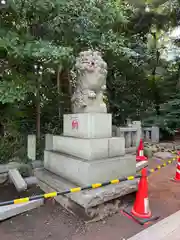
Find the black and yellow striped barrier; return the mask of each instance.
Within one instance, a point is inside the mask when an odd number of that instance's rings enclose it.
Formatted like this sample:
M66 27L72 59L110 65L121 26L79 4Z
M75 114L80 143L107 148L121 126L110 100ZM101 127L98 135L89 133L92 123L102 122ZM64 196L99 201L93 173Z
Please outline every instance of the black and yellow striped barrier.
M121 182L123 182L129 180L133 180L141 177L141 174L138 174L134 176L123 177L118 179L111 180L103 183L97 183L89 185L90 186L82 187L72 188L63 192L54 192L38 195L29 197L21 198L13 200L2 202L0 202L0 206L2 206L14 204L19 204L24 203L35 200L42 199L52 198L61 195L66 195L66 194L79 192L85 190L89 190L98 188L113 184L117 184Z
M140 178L141 176L141 174L137 174L134 176L123 177L121 178L112 180L102 183L97 183L89 185L90 186L82 187L72 188L62 192L52 192L34 196L16 199L8 201L2 202L0 202L0 206L3 206L15 204L20 204L29 202L34 200L43 199L53 198L60 195L65 195L70 193L74 193L86 190L89 190L98 188L113 184L117 184L126 181L128 181ZM164 167L172 163L177 160L177 157L173 157L175 158L168 160L161 165L156 166L155 168L151 169L148 170L148 175L149 175L154 172L159 170Z
M148 170L148 174L150 174L154 172L158 171L163 168L172 163L175 161L177 161L177 157L175 157L169 160L164 160L166 161L162 164L160 165L158 165L154 168Z

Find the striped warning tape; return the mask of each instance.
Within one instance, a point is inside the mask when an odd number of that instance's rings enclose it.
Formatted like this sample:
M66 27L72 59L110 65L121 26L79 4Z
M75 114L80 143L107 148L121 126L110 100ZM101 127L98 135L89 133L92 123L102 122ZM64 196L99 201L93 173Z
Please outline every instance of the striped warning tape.
M154 168L148 170L148 174L150 174L154 172L158 171L168 165L174 162L175 161L177 161L177 157L179 156L172 158L173 159L165 160L165 162L163 164L159 165L158 165Z
M21 198L13 200L2 202L0 202L0 206L10 205L13 204L17 204L26 203L34 200L43 199L51 198L55 197L59 195L65 195L70 193L81 192L79 191L94 189L109 185L113 184L117 184L121 182L129 180L133 180L141 177L141 174L138 174L134 176L123 177L118 179L114 179L103 183L97 183L89 185L90 186L82 187L72 188L63 192L54 192L38 195L29 197Z
M15 204L20 204L29 202L34 200L43 199L53 198L60 195L66 195L66 194L79 192L85 190L89 190L98 188L113 184L117 184L121 182L128 181L140 178L141 176L141 174L136 174L135 176L131 176L119 178L120 179L115 179L102 183L97 183L89 185L90 186L82 187L72 188L62 192L52 192L34 196L16 199L8 201L0 202L0 206L3 206ZM173 159L168 160L161 165L159 165L155 168L151 169L148 170L148 175L154 172L159 170L164 167L176 161L177 157L171 158Z

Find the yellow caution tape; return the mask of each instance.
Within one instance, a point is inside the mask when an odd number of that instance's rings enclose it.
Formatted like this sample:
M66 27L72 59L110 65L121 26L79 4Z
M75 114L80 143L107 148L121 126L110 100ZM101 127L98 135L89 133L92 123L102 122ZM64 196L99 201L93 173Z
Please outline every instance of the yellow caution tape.
M103 185L100 183L96 183L91 185L93 189L101 187Z
M119 179L113 179L115 180L111 180L110 183L113 184L118 184L120 182Z
M29 202L29 197L27 197L25 198L15 199L14 202L14 204L19 204Z
M125 177L121 179L114 179L104 183L97 183L90 185L86 187L82 187L72 188L66 191L62 192L55 192L47 193L42 195L30 197L22 198L9 201L4 202L0 202L0 206L3 206L13 204L19 204L28 202L34 199L51 198L55 197L59 195L63 195L65 194L78 192L89 189L93 189L98 188L111 184L117 184L123 181L130 180L135 180L133 179L138 178L141 176L138 174L136 174L138 175ZM159 165L155 167L157 168L149 169L148 172L150 173L154 173L152 172L158 171L162 168L166 166L174 161L175 161L178 159L175 157L170 160L165 161L162 165Z
M134 176L131 176L127 177L127 180L134 180L135 177Z
M57 196L57 192L50 192L52 193L48 193L44 194L44 198L52 198Z
M81 191L81 188L79 186L78 188L74 188L70 189L71 193L73 193Z

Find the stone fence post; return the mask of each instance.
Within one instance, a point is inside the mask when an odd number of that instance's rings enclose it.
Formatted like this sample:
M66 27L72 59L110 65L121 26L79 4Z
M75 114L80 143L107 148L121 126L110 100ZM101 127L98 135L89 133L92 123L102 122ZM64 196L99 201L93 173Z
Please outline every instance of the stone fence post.
M137 128L136 143L136 147L138 147L140 140L142 137L142 132L141 121L133 121L132 123L132 127Z
M45 137L45 150L49 151L53 150L53 135L51 134L46 134Z
M28 158L32 160L33 161L37 160L36 159L36 135L31 134L33 135L28 135L27 140L27 154Z
M159 143L159 137L160 139L159 132L159 127L155 126L152 126L151 137L152 144L153 143Z

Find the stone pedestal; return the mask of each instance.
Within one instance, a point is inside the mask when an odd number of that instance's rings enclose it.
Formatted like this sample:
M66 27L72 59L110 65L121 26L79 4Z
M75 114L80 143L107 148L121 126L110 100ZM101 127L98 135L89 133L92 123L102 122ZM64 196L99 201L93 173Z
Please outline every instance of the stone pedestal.
M76 77L76 82L74 92L71 101L73 114L64 115L63 132L63 136L46 136L46 148L44 154L44 165L45 169L41 171L36 171L36 175L39 180L40 187L45 191L56 190L60 192L72 186L86 186L95 183L101 183L126 176L135 175L136 171L136 160L134 155L125 155L125 141L124 136L112 137L112 115L107 113L107 108L104 99L104 92L106 88L107 65L100 53L96 51L89 50L80 53L76 61L75 68L78 73ZM83 210L87 216L91 219L98 215L102 217L101 210L106 211L105 209L114 209L119 212L120 200L117 198L137 190L137 179L134 181L129 181L107 186L89 191L83 191L79 193L73 193L72 200L70 195L64 196L59 196L55 199L68 209L70 209L75 213L77 208ZM102 204L107 201L111 201L108 206ZM75 202L76 204L75 208L73 206Z
M83 186L98 182L102 182L110 180L110 179L119 178L123 176L134 175L136 172L136 165L135 157L131 155L125 155L125 142L124 137L112 137L112 115L103 113L84 113L80 114L72 114L64 115L64 127L63 125L64 132L63 136L51 136L51 144L46 144L47 148L44 154L44 168L80 186Z
M99 139L86 139L69 137L59 136L53 136L53 142L52 140L53 145L52 150L56 152L60 152L66 154L79 158L90 161L91 160L95 160L112 157L123 156L124 156L125 152L125 148L124 147L125 143L125 139L122 137L103 138Z
M103 113L84 113L80 114L68 114L64 115L63 131L63 135L66 136L80 138L110 138L112 135L112 116L111 114Z

